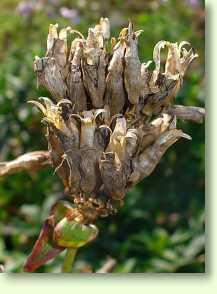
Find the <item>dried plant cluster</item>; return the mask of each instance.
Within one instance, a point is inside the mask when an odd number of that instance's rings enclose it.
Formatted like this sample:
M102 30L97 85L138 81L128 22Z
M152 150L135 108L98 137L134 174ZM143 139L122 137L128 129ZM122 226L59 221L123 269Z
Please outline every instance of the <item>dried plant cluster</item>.
M88 34L86 39L81 33L68 27L58 31L58 25L50 25L47 41L47 49L46 56L41 58L36 57L34 63L38 84L44 86L51 94L52 100L46 97L40 97L39 101L29 101L40 109L43 115L42 121L45 125L49 151L39 151L25 154L10 162L2 163L0 167L0 175L26 170L35 170L51 163L64 184L66 199L57 201L52 207L49 215L45 220L40 234L29 257L24 265L24 271L33 271L46 262L54 257L67 248L66 261L74 256L74 250L86 244L97 237L98 229L94 224L98 217L105 217L117 212L124 204L124 198L127 191L143 179L151 174L168 148L182 137L189 139L192 138L176 127L176 119L178 118L199 122L203 121L204 109L196 107L187 107L173 104L176 95L182 85L185 73L192 60L197 56L186 41L179 44L166 41L159 41L153 49L153 62L154 70L149 69L151 61L141 63L138 54L138 39L142 31L134 31L131 23L120 32L118 39L110 38L110 26L108 18L101 18L99 24L88 30ZM166 54L162 55L162 48Z
M47 137L53 165L64 183L66 193L76 205L85 223L94 222L98 216L105 216L114 213L123 205L126 191L152 172L167 149L181 137L191 138L176 128L176 116L171 113L171 106L177 93L182 85L184 75L188 66L197 55L191 50L187 50L188 43L184 41L179 44L161 41L156 44L153 51L154 71L149 70L150 61L141 64L138 54L138 39L142 31L134 31L131 23L120 32L118 39L112 38L110 43L110 27L108 18L101 18L100 23L88 30L88 35L86 39L80 32L73 30L69 27L62 29L58 32L58 25L50 25L47 41L47 51L45 57L35 59L34 66L39 85L42 85L48 89L56 103L45 97L40 98L41 102L31 101L42 111L47 129ZM166 62L161 57L161 49L167 49ZM72 33L78 36L69 45L69 38Z

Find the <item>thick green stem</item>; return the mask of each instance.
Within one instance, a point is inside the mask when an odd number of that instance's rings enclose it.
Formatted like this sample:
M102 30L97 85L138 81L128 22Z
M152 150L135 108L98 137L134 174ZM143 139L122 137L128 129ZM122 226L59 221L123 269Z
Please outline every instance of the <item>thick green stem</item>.
M77 250L77 249L70 248L69 250L68 248L63 262L62 269L62 273L71 273L73 264L74 262L75 257Z

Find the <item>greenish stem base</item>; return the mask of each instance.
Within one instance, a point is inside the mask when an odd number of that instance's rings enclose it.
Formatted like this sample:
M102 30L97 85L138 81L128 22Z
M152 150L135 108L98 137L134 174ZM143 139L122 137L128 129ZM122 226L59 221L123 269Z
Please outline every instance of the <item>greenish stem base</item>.
M70 273L72 272L72 268L74 261L77 251L77 249L70 248L69 250L68 248L63 262L62 269L62 273Z

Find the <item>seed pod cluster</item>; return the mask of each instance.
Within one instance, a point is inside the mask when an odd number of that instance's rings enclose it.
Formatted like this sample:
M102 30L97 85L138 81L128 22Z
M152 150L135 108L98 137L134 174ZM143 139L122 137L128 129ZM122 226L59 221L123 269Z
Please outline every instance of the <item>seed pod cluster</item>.
M86 39L80 32L68 27L59 31L57 25L50 25L47 42L47 51L45 57L35 57L34 67L39 85L45 86L52 95L52 99L41 97L40 102L31 100L43 113L42 122L46 125L47 131L46 135L53 165L63 182L66 193L83 217L83 223L93 223L99 216L103 217L116 212L124 203L124 198L127 190L145 177L149 176L161 159L166 150L181 137L191 138L176 128L176 117L168 112L183 82L184 75L188 66L197 55L192 49L187 50L188 42L172 43L162 40L155 45L153 52L154 71L149 69L150 61L141 63L138 54L138 39L142 31L134 31L131 23L121 31L117 40L112 37L110 45L110 26L108 18L101 18L100 22L94 28L90 28ZM167 50L166 62L161 59L161 49ZM70 45L68 40L71 34L76 35Z

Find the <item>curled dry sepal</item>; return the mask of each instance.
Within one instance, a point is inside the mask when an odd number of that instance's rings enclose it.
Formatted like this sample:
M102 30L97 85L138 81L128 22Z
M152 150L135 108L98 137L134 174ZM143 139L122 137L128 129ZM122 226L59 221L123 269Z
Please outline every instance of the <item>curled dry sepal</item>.
M110 38L110 27L108 18L101 18L100 23L93 28L89 28L86 40L81 33L68 27L58 31L58 25L50 25L47 41L47 49L46 56L41 58L35 57L34 67L37 77L38 84L48 89L52 96L52 100L42 96L39 101L29 101L40 109L43 115L42 121L46 127L46 135L53 166L63 182L67 201L58 201L51 210L50 216L46 219L40 235L25 265L25 271L32 271L67 248L77 248L83 246L96 237L98 230L93 224L98 217L105 217L118 211L123 205L126 191L146 177L150 175L168 148L182 137L189 139L192 138L176 127L176 118L180 116L194 121L200 121L204 114L203 110L173 106L174 98L181 87L186 70L191 62L197 55L190 46L188 42L172 43L163 40L157 43L153 51L154 71L149 69L150 61L141 64L138 54L138 39L142 31L134 31L131 23L121 31L118 38ZM162 61L161 54L162 49L167 50L166 60ZM69 37L72 33L76 36L69 45Z

